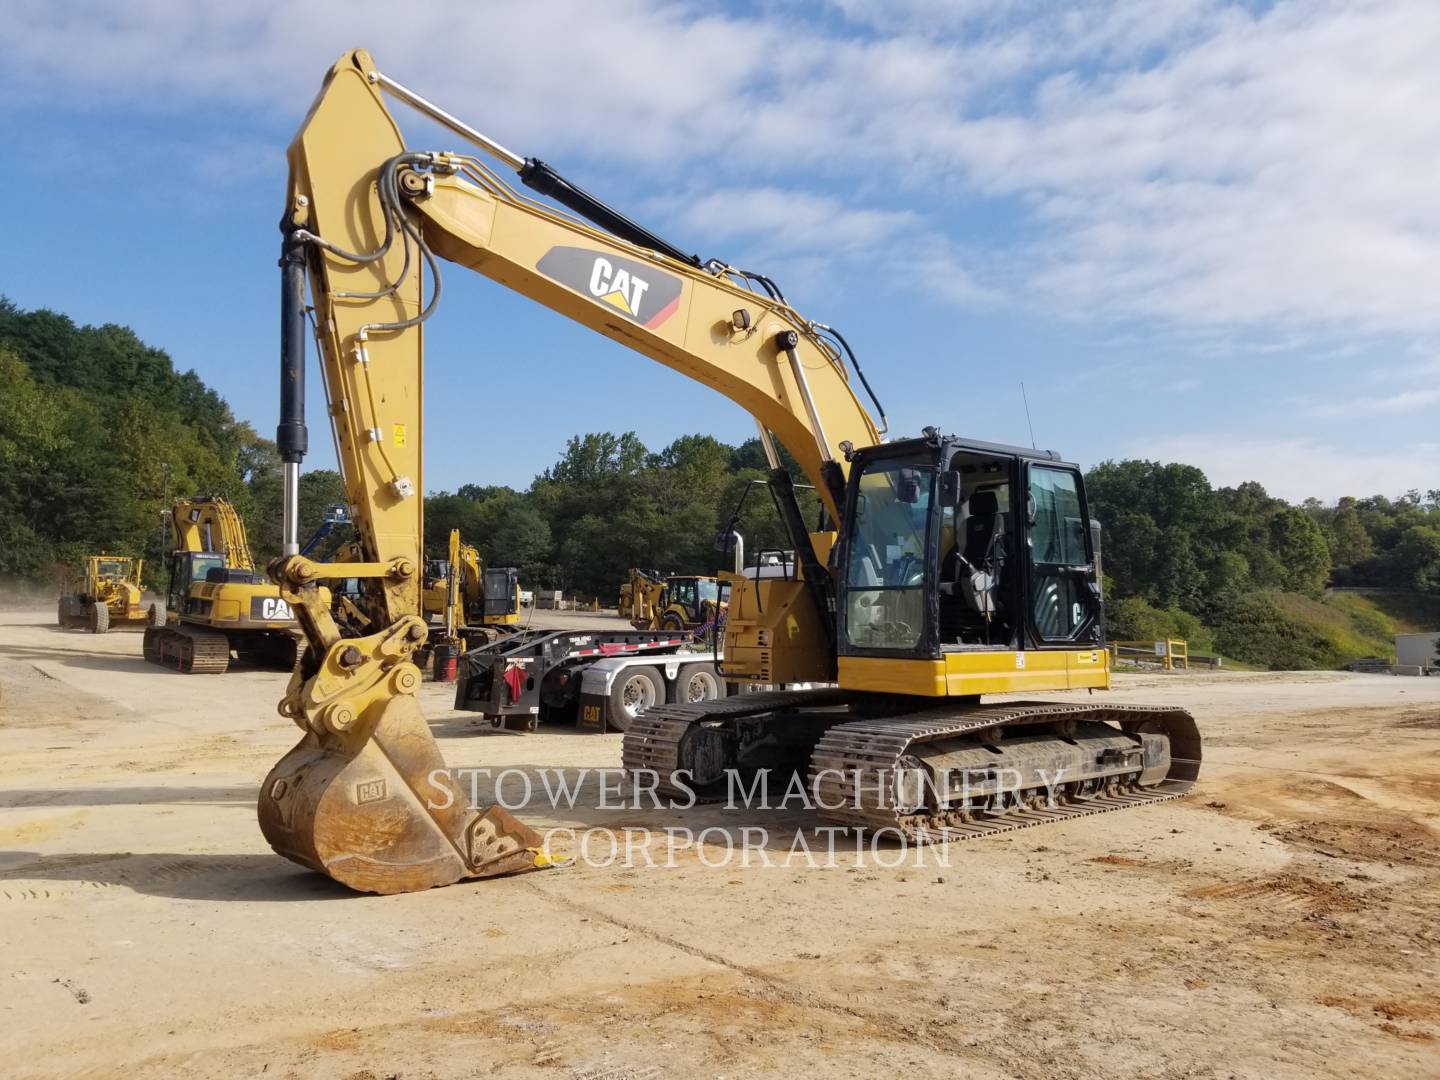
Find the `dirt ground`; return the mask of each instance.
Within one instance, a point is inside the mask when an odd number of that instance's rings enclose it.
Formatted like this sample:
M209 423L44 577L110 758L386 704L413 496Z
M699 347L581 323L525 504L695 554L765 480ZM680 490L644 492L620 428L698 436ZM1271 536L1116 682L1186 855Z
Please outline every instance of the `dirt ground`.
M541 807L526 815L534 825L586 828L588 864L401 897L359 897L270 853L253 811L259 781L298 734L274 712L285 676L240 668L222 677L182 676L143 665L138 634L61 632L39 611L0 614L0 1072L10 1076L397 1077L534 1076L598 1080L710 1076L1218 1077L1419 1076L1440 1073L1440 680L1330 673L1121 676L1116 697L1191 707L1206 738L1206 766L1191 798L924 852L868 851L843 843L832 867L824 865L826 841L810 830L811 859L789 854L806 812L598 810L598 780L572 810ZM619 738L552 729L532 736L495 733L450 708L450 688L426 684L423 703L451 766L564 770L618 766ZM705 846L608 867L598 838L645 827L715 828ZM747 867L720 837L750 825L769 830Z

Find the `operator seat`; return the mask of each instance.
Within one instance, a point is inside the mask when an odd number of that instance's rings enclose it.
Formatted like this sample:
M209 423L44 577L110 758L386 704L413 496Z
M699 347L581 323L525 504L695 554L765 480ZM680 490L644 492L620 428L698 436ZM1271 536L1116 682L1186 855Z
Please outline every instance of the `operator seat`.
M1008 639L1008 630L999 617L1005 559L1004 538L1005 515L1000 512L997 493L988 490L972 493L968 503L968 514L965 519L963 549L957 544L942 563L940 609L941 641L958 643L989 644L997 637Z
M964 552L965 560L977 570L987 570L986 562L991 558L1001 520L997 494L990 489L974 492L969 501L969 515L965 522L966 538Z

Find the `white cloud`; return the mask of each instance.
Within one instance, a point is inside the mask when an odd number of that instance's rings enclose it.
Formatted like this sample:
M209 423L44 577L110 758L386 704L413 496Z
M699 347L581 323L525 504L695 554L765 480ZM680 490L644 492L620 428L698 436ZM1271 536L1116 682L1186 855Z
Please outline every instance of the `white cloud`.
M652 205L677 230L739 245L745 267L764 267L784 281L803 281L811 295L835 276L837 260L862 267L867 276L878 284L914 288L942 301L970 304L992 304L999 301L999 291L980 283L975 272L979 257L935 233L924 218L913 211L871 208L808 191L768 186L752 188L722 188L653 200Z
M1263 8L1223 0L941 2L836 0L840 30L793 3L754 14L726 14L709 5L646 0L456 3L361 0L210 5L178 0L54 3L24 0L6 5L0 100L32 109L39 100L141 104L162 112L205 102L297 119L326 65L353 43L371 43L383 68L522 152L643 168L659 188L711 192L681 216L720 221L729 189L747 190L751 215L771 214L775 244L858 255L892 234L916 246L898 254L934 280L930 292L961 304L989 301L999 289L1019 305L1086 318L1146 317L1177 326L1304 331L1332 343L1378 333L1421 333L1440 325L1440 203L1432 192L1440 145L1440 5L1428 0L1285 0ZM996 208L979 279L973 239L945 226L949 206ZM900 188L915 210L868 209L866 191Z
M719 188L656 201L659 208L677 225L705 235L727 238L738 237L756 241L762 248L781 253L810 252L829 250L871 252L878 246L915 227L919 217L912 211L874 209L854 206L832 196L806 191L769 186L750 188Z
M1429 388L1421 387L1386 395L1366 396L1314 404L1309 410L1310 415L1320 418L1341 419L1413 412L1420 409L1440 405L1440 388Z
M1352 449L1310 438L1253 438L1217 432L1208 434L1186 433L1148 439L1142 444L1132 444L1116 456L1191 463L1203 469L1214 486L1234 486L1247 481L1259 481L1268 493L1296 503L1313 496L1329 503L1349 494L1358 497L1380 494L1392 497L1411 489L1427 490L1436 486L1434 463L1440 455L1440 443L1417 444L1403 453Z

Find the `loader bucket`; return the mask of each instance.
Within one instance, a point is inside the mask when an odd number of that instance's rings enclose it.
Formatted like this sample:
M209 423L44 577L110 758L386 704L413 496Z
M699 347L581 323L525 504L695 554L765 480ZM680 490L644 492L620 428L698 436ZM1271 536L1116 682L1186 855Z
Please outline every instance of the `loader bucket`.
M548 866L541 835L496 805L483 810L469 807L469 793L451 779L413 695L399 695L384 702L368 739L358 732L353 739L309 733L273 767L262 786L258 810L262 831L276 853L320 872L356 891L387 894L421 890L472 878L497 876Z

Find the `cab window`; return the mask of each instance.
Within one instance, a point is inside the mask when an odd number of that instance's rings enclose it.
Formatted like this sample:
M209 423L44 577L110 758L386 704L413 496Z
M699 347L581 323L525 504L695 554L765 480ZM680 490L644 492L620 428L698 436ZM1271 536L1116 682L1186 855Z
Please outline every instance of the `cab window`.
M849 529L846 575L846 634L852 647L909 651L920 644L924 630L926 568L935 470L929 459L901 458L871 462L858 480L854 511Z
M1074 572L1088 566L1091 561L1086 549L1088 526L1082 511L1077 477L1072 471L1036 466L1031 468L1029 489L1031 521L1029 531L1032 564L1033 612L1035 627L1043 639L1053 641L1073 640L1094 618L1094 604L1089 583L1083 574Z

